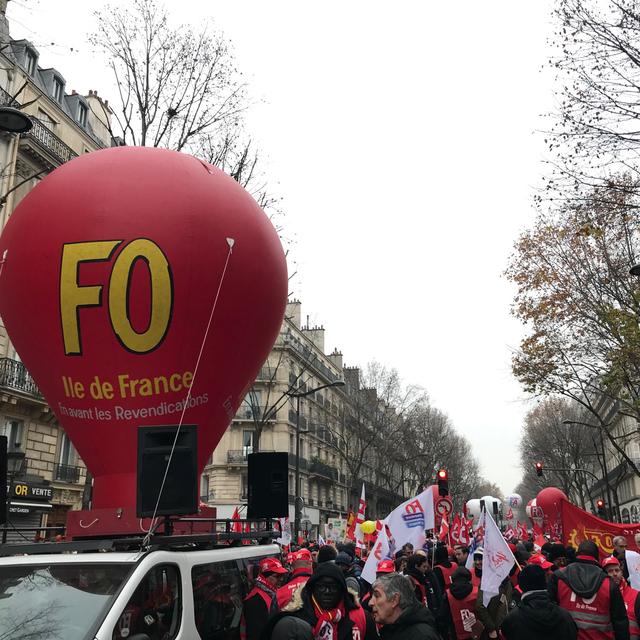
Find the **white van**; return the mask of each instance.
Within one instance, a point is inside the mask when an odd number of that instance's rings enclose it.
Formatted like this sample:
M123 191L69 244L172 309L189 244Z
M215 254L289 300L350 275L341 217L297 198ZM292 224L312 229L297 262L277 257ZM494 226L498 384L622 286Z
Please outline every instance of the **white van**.
M259 561L266 556L280 557L279 545L269 543L246 546L212 546L211 536L191 536L188 543L173 535L163 543L153 545L146 551L126 550L126 541L120 540L0 546L0 596L0 640L224 640L238 638L243 599L251 589ZM29 555L9 555L23 552Z

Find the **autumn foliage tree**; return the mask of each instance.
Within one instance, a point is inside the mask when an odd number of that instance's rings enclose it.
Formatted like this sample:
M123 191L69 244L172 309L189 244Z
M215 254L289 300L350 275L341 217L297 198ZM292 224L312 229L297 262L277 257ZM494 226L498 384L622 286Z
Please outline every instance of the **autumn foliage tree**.
M611 427L617 415L625 414L637 422L640 417L640 333L638 324L640 297L639 279L629 274L629 267L637 261L640 254L640 218L637 213L637 200L630 186L632 179L628 176L617 177L615 184L593 188L590 198L581 203L569 202L539 214L533 227L521 234L505 274L518 287L512 309L513 313L527 328L527 334L513 358L513 372L527 391L537 395L554 395L571 399L583 412L583 421L601 429L609 444L636 473L640 473L632 458L627 455L624 441L615 436Z

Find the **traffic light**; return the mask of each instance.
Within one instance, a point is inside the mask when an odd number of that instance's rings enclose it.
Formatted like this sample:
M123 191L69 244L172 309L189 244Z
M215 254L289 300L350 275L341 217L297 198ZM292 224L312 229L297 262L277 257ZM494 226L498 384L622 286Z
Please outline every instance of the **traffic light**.
M448 473L446 469L440 469L437 473L437 480L439 493L441 497L448 496L449 491L448 488Z
M535 464L536 474L538 477L542 477L543 475L543 464L540 462L536 462Z
M600 499L596 500L596 505L598 516L604 519L606 516L605 504L604 500Z

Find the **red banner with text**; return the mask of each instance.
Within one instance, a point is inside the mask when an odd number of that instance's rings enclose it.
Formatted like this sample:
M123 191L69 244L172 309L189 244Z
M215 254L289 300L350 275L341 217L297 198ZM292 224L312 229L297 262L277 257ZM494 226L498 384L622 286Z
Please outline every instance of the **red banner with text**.
M562 517L563 542L576 548L584 540L593 540L598 546L602 556L611 555L613 551L613 537L618 536L624 536L627 541L628 549L640 551L635 542L634 535L640 531L640 524L623 524L608 522L583 510L567 501L562 501L561 511Z

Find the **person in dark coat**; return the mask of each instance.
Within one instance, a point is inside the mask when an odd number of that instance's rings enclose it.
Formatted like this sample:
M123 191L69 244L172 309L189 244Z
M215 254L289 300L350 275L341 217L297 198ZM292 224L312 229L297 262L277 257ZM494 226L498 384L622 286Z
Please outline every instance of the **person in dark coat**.
M590 633L594 638L596 633L607 634L612 630L615 640L629 640L629 623L623 598L617 586L604 572L598 563L599 553L598 547L592 540L585 540L579 544L575 562L551 575L548 582L548 590L551 600L569 611L580 630ZM585 599L589 605L588 618L582 615Z
M421 604L426 605L436 619L439 617L443 602L443 594L434 573L429 567L427 557L417 553L410 556L407 561L406 575L410 578L412 584L413 584L415 596Z
M243 602L243 609L241 619L241 640L257 640L271 613L277 610L277 601L276 592L283 578L288 572L276 558L268 557L260 561L259 568L259 574L256 579L254 587L249 593Z
M271 640L273 632L283 617L292 616L307 622L311 627L314 640L329 638L333 640L351 640L355 637L359 637L363 640L374 640L377 636L373 619L359 604L348 590L343 572L335 563L328 562L319 565L304 586L294 593L290 602L282 611L271 618L261 634L261 640Z
M522 594L520 601L516 608L509 613L503 622L501 629L506 640L577 640L577 627L570 614L550 600L547 590L547 574L540 566L534 565L524 566L518 577L518 581Z
M391 573L377 579L373 585L371 605L375 621L379 626L380 637L384 640L439 640L440 636L437 631L434 618L428 609L417 602L414 593L413 587L408 578L396 573Z

